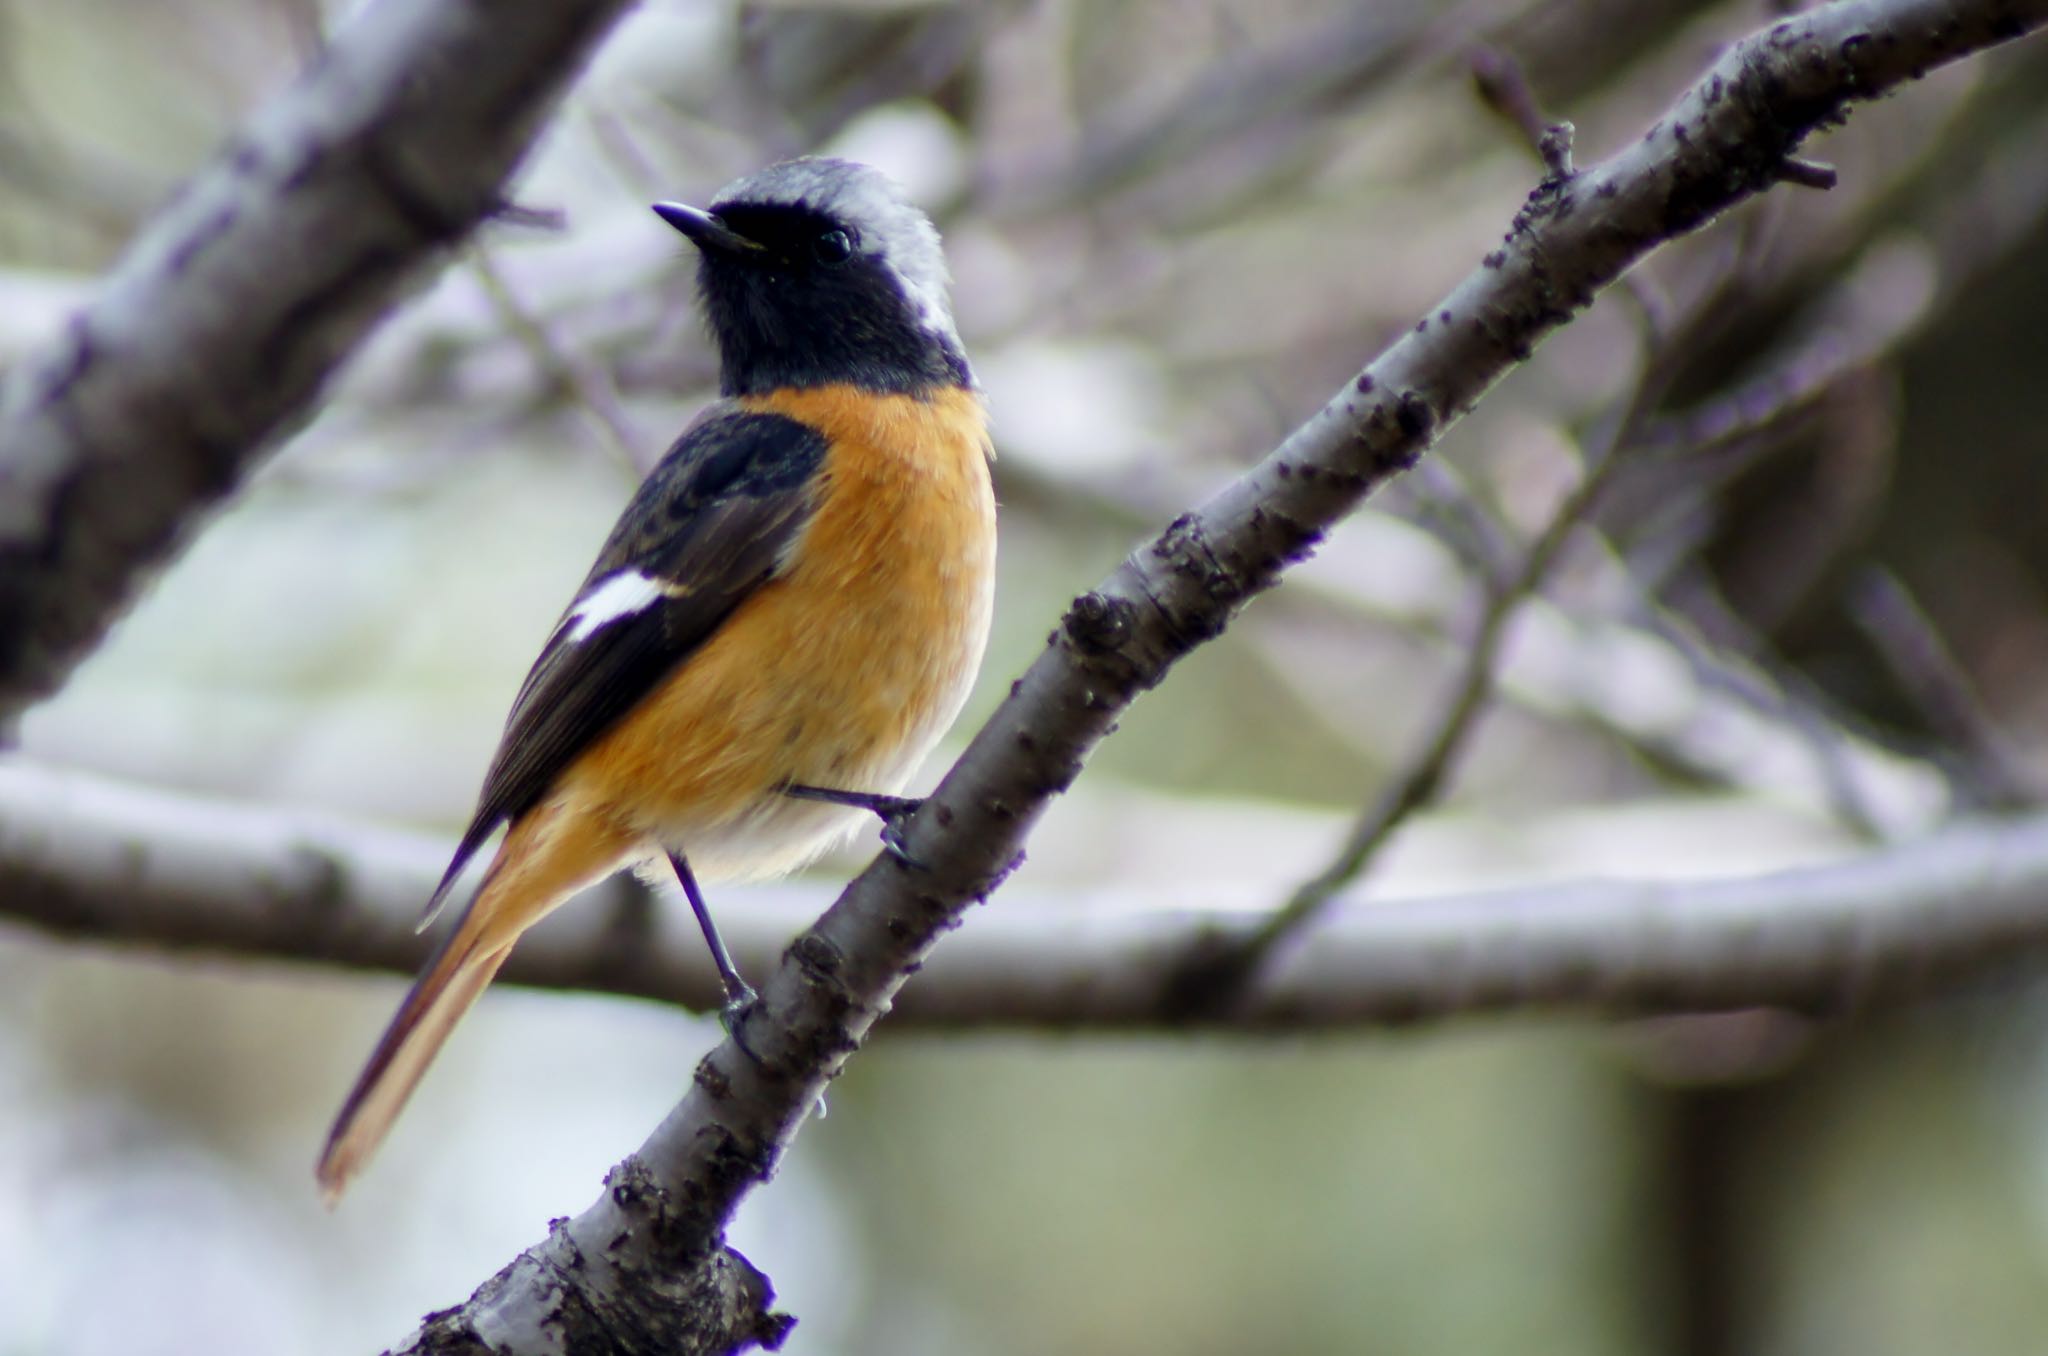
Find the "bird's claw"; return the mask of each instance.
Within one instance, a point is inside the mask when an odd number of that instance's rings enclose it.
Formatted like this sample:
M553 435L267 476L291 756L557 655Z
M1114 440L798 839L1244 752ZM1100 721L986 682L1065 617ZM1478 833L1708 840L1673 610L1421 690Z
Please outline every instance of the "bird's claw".
M880 837L885 850L898 861L910 869L921 871L929 870L928 865L909 850L904 837L908 819L921 807L923 801L907 801L903 805L881 813L883 826Z
M924 798L917 798L833 789L786 782L781 788L783 794L802 799L816 800L862 810L875 814L882 822L881 841L890 855L911 869L927 871L928 866L908 850L904 837L908 820L923 807Z
M737 1041L741 1025L760 1000L758 993L740 980L736 985L728 985L726 1002L719 1013L719 1022L727 1036Z

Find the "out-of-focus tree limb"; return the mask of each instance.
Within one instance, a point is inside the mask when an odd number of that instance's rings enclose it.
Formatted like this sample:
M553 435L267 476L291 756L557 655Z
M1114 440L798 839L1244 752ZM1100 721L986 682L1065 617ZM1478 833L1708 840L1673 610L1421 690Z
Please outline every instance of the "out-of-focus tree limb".
M1940 755L1967 804L1984 811L2016 811L2039 805L2044 795L2027 767L2012 755L2013 745L1987 709L1941 633L1896 574L1872 566L1860 575L1848 597L1851 618L1884 660L1895 682L1914 703L1941 745Z
M2048 946L2048 815L1957 826L1909 845L1762 876L1699 881L1590 881L1480 894L1382 901L1355 895L1305 929L1250 986L1224 1025L1230 1031L1283 1033L1533 1009L1629 1016L1762 1006L1823 1013L1912 994ZM447 855L444 838L165 792L16 762L0 767L0 916L65 937L171 953L289 960L411 974L426 951L412 924ZM1248 890L1198 885L1179 892L1015 890L935 955L897 1001L891 1028L1172 1029L1180 1019L1159 1000L1173 965L1203 935L1246 935L1264 920ZM537 987L611 992L715 1010L723 996L686 910L659 906L624 877L523 939L503 977ZM825 902L822 890L797 886L730 893L720 926L747 972L764 973Z
M149 577L273 445L308 415L327 378L380 317L426 274L428 266L491 211L542 122L625 0L530 0L484 5L464 0L387 0L358 14L293 86L270 102L152 221L64 332L8 373L0 389L0 726L58 687Z
M1228 53L1157 108L1111 110L1056 164L1022 168L1012 179L992 185L1008 212L1043 212L1099 199L1107 193L1128 189L1169 167L1211 166L1221 145L1276 122L1302 121L1377 87L1389 71L1427 67L1429 58L1487 31L1512 23L1532 5L1520 3L1509 6L1364 6L1346 10L1276 44L1252 45Z

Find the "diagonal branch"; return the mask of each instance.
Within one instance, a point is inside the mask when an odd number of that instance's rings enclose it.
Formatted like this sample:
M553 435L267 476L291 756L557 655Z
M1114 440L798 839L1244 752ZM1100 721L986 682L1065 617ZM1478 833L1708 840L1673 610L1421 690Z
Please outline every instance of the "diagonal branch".
M383 315L489 212L554 104L626 0L515 0L486 6L459 0L388 0L359 12L300 79L269 105L157 215L63 334L0 382L0 728L59 686L146 582L271 449L309 415L327 379Z

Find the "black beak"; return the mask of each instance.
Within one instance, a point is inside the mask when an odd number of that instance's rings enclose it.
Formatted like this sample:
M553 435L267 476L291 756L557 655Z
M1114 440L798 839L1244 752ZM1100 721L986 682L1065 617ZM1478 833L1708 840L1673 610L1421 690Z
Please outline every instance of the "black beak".
M712 213L677 203L661 202L652 205L652 210L666 222L706 252L737 256L761 252L764 246L734 231Z

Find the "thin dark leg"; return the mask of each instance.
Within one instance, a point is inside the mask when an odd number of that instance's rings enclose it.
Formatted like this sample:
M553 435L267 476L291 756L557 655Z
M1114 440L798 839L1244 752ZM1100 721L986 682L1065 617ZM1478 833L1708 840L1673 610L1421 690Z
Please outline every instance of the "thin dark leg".
M786 782L780 788L782 794L793 798L819 801L867 811L878 816L883 822L882 841L891 854L908 865L922 869L923 865L910 854L904 844L902 835L906 822L923 804L923 799L844 790Z
M756 1001L757 996L738 971L712 919L693 873L680 852L670 851L666 856L690 904L702 931L725 991L726 1005L724 1017L729 1026L741 1011Z
M906 818L923 805L923 799L844 790L786 782L780 789L784 794L794 798L815 800L868 811L875 814L887 823Z

